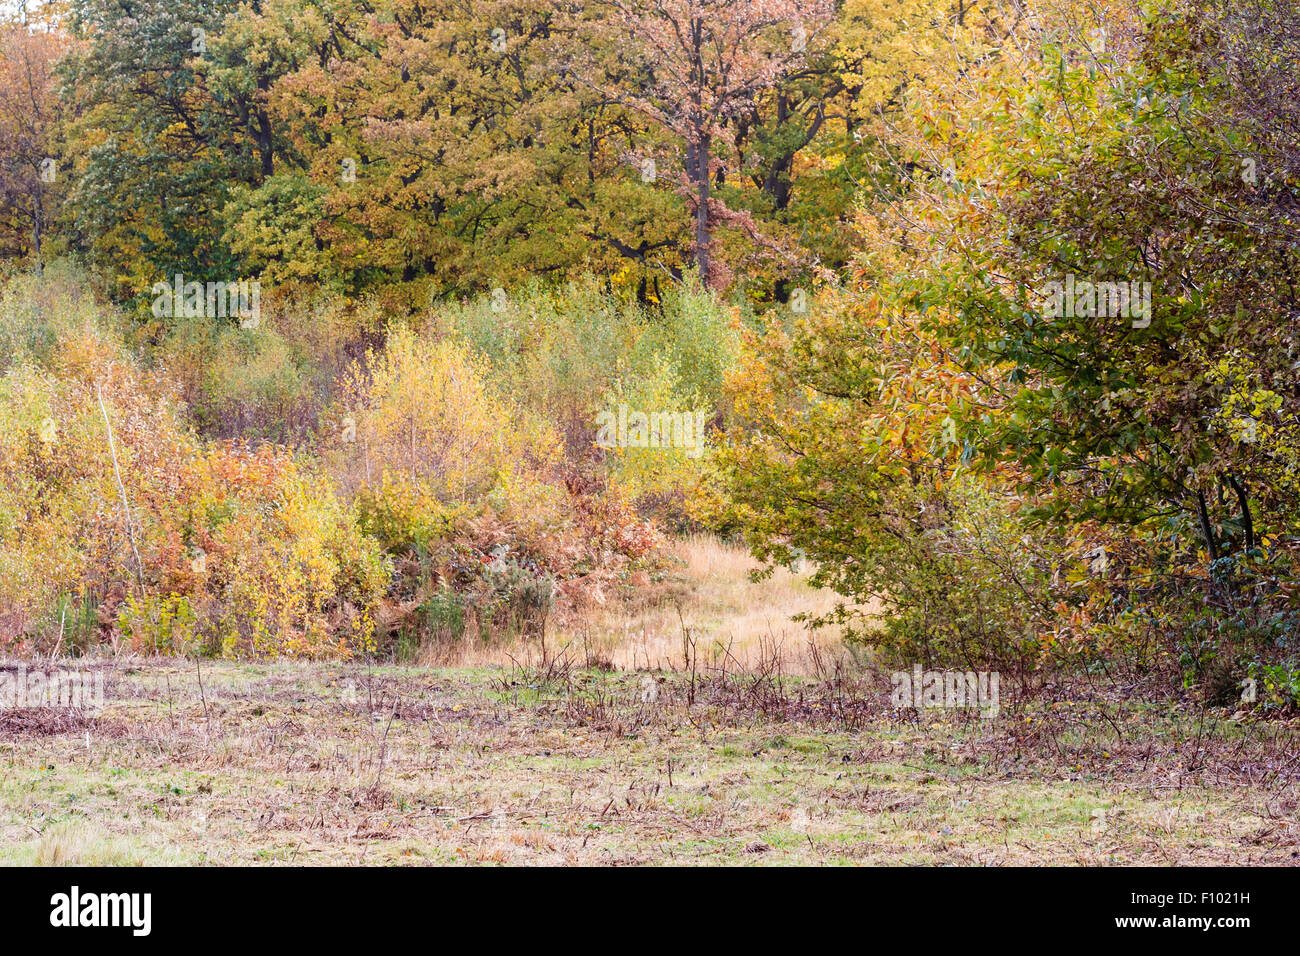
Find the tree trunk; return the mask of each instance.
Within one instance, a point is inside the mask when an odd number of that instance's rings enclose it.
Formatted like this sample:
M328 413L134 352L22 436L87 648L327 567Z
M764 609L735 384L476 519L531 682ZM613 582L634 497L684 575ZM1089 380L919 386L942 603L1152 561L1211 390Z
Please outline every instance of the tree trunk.
M709 157L711 149L711 138L707 132L701 131L692 151L694 163L692 175L696 189L695 244L697 265L702 285L708 287L711 273L710 250L709 191Z
M33 226L32 230L33 246L33 258L39 261L41 249L43 230L44 191L38 175L35 193L35 206L33 214Z
M265 109L257 109L256 114L257 125L255 133L263 181L274 174L274 148L270 116ZM270 88L270 79L264 76L259 78L257 84L259 93L265 96Z
M1255 540L1252 516L1249 505L1248 496L1244 488L1234 475L1228 474L1226 478L1236 494L1241 513L1244 537L1244 545L1247 553L1255 548Z
M1208 512L1208 508L1203 493L1197 489L1196 494L1198 509L1198 513L1209 556L1211 563L1217 562L1219 555L1217 544Z

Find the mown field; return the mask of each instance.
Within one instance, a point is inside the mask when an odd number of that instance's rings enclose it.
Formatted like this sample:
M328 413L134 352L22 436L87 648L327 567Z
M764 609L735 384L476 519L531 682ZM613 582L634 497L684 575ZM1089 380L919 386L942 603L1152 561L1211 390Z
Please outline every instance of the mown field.
M562 668L428 668L120 660L108 664L106 707L93 717L49 710L0 713L0 862L8 864L821 864L1294 864L1300 861L1296 726L1243 722L1229 714L1084 700L1066 693L1006 708L998 718L890 711L886 686L864 679L598 671Z

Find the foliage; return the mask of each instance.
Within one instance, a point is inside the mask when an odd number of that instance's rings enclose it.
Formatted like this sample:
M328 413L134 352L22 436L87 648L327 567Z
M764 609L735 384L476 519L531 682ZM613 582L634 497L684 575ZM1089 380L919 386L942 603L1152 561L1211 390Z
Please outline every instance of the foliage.
M66 172L61 180L59 166L64 160L64 149L59 140L59 122L65 107L57 95L57 63L68 48L67 38L60 32L0 13L0 256L39 259L56 215L57 204L63 192Z
M944 601L928 603L915 590L936 556L930 542L965 537L972 521L1002 529L998 580L1024 590L1024 609L1000 608L1005 635L982 634L979 647L998 654L1028 610L1043 650L1055 656L1066 633L1086 664L1156 643L1210 698L1223 699L1225 675L1240 677L1249 659L1291 656L1296 622L1289 587L1295 503L1282 473L1293 442L1294 331L1285 303L1292 263L1290 180L1274 177L1266 188L1242 173L1252 123L1277 114L1243 100L1220 66L1225 57L1256 64L1265 43L1245 15L1218 5L1169 3L1142 13L1117 3L1101 9L1065 4L1017 29L1018 43L994 43L984 26L968 31L909 84L903 115L880 127L907 174L897 195L863 210L863 249L846 287L788 333L778 321L736 378L738 423L725 477L732 513L764 557L788 563L799 549L822 562L819 579L849 598L882 601L886 636L982 633L969 617L999 587L970 566L939 564L928 578ZM1151 283L1150 313L1104 312L1080 297L1077 308L1048 308L1054 281L1071 288L1075 280ZM988 523L987 505L969 497L972 480L1006 506L1006 518ZM986 587L980 594L959 592L972 580ZM907 653L932 656L922 641Z
M967 3L950 0L603 0L587 4L485 0L185 2L75 0L0 23L0 640L17 648L340 657L459 640L536 639L617 582L663 566L663 532L708 528L743 537L767 567L813 565L812 582L844 600L812 624L839 624L883 661L1006 670L1027 685L1059 670L1120 673L1226 705L1252 679L1266 707L1295 706L1300 595L1300 352L1295 295L1300 137L1293 101L1300 14L1283 0L1129 0ZM227 315L152 315L151 286L180 274L190 281L257 280L265 315L244 326Z
M16 340L37 345L19 356L0 379L0 440L3 444L4 493L0 498L0 556L6 575L5 641L24 643L52 638L29 628L48 619L42 609L66 593L93 600L110 635L122 602L124 633L141 648L183 650L182 643L233 652L347 655L369 644L372 605L387 587L388 574L376 547L357 530L350 514L320 475L298 467L289 455L268 445L251 452L226 444L205 448L184 423L167 377L139 369L92 313L55 328L51 344L27 325L45 326L45 319L9 307L3 325ZM69 317L87 303L56 299L51 306Z

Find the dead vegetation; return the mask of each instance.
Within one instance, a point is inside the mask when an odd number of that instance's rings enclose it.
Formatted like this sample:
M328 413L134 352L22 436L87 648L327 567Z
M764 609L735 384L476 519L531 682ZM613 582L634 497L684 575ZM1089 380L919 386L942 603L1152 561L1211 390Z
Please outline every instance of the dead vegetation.
M891 709L886 684L864 672L789 677L774 660L752 669L681 668L674 672L590 670L560 655L542 666L444 670L293 664L209 664L200 671L177 661L119 662L103 712L30 732L10 720L0 725L0 831L5 862L378 863L813 863L1295 863L1299 853L1297 727L1138 699L1094 700L1059 689L1058 699L1011 701L999 717Z
M574 596L571 609L552 623L546 633L546 655L594 669L640 669L677 671L693 662L725 670L750 669L778 649L786 673L809 675L854 660L834 629L811 631L791 620L795 614L824 615L839 598L808 586L807 575L780 569L760 582L750 577L760 566L743 547L706 534L670 541L665 571L637 571L621 575L607 574L599 588L592 585ZM521 644L488 640L435 641L425 642L414 661L429 666L512 666L540 660L543 648L539 642Z
M15 710L0 713L0 861L27 863L870 863L1192 863L1289 864L1299 862L1297 722L1208 707L1128 674L1104 683L1093 677L1004 685L999 715L893 707L890 678L827 635L800 632L788 617L827 600L792 574L753 585L743 552L701 538L682 546L678 578L630 583L582 628L508 645L461 642L452 668L392 663L223 662L160 658L48 661L41 668L98 666L107 693L103 711ZM624 635L634 624L645 637L640 645Z

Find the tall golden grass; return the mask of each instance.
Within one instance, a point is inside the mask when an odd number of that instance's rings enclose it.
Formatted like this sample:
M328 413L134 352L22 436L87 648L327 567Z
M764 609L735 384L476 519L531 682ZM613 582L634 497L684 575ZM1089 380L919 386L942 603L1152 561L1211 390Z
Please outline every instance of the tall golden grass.
M676 540L671 547L678 569L664 580L624 586L620 595L547 628L545 657L566 657L579 666L606 666L625 670L650 669L746 672L778 666L783 674L808 675L852 660L837 628L812 629L791 619L799 613L824 614L837 604L837 595L808 586L810 571L798 574L782 569L757 582L749 575L760 567L744 548L704 534ZM494 645L465 640L454 645L431 645L420 654L421 663L478 666L538 663L544 654L540 642Z

